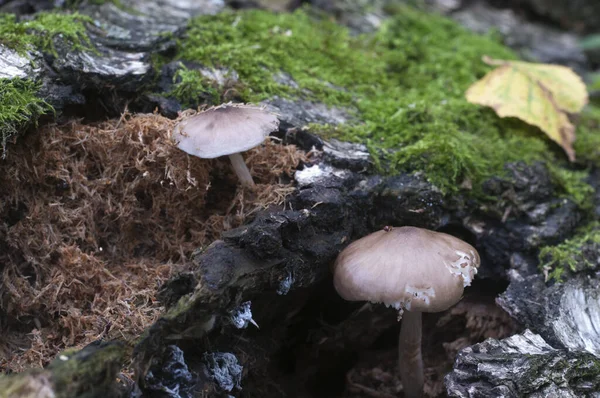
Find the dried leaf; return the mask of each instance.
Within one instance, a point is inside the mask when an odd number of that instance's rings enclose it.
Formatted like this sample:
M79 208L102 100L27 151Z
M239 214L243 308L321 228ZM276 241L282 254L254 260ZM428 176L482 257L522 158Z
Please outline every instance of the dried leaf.
M578 113L588 103L588 96L585 85L579 76L573 72L570 68L558 65L539 64L517 61L495 60L484 56L483 61L490 65L497 65L497 68L472 85L466 92L466 98L469 102L492 107L500 117L516 117L529 124L537 126L553 140L562 146L571 161L575 161L575 154L572 145L575 139L575 129L568 119L568 113Z

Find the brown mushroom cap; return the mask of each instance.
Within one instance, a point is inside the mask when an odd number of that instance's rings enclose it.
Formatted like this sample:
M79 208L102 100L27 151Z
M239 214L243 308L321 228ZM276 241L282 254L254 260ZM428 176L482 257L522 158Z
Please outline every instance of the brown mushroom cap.
M447 234L414 227L401 227L378 231L352 243L341 252L334 264L334 286L342 298L351 301L368 301L385 304L400 310L428 312L437 312L445 310L460 300L465 286L469 286L481 261L477 252L470 244Z
M266 111L262 107L240 104L227 103L206 110L181 121L174 129L172 138L180 149L192 155L202 158L213 158L245 151L261 144L268 134L278 129L279 121L275 115Z

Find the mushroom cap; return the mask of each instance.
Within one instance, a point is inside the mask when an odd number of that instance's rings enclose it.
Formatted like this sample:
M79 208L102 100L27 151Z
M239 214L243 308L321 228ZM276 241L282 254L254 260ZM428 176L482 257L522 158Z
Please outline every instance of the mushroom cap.
M414 227L399 227L375 232L352 243L339 254L333 267L335 288L341 297L349 301L368 301L385 304L400 310L427 312L437 312L446 310L460 300L465 286L470 285L480 263L480 259L476 249L464 241L447 234Z
M240 104L226 103L206 110L183 120L176 125L172 137L178 148L192 155L202 158L215 158L221 156L245 151L261 144L268 134L278 129L279 121L275 115L266 111L262 107Z

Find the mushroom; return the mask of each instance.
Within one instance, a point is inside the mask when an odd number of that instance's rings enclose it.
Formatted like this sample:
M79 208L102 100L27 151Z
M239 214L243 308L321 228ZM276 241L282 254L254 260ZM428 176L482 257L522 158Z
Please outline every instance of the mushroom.
M255 184L240 152L253 148L261 144L268 134L278 129L279 121L275 115L264 110L264 108L250 105L226 103L206 110L183 120L176 125L172 137L178 148L191 155L201 158L213 158L228 155L234 170L243 185L254 186Z
M464 287L469 286L477 271L480 261L477 250L464 241L447 234L414 227L403 227L395 228L387 227L352 243L339 254L333 266L335 289L342 298L349 301L369 301L375 303L381 303L398 310L398 321L403 317L399 338L400 377L404 386L405 397L414 398L422 396L424 380L421 347L422 312L441 312L456 304L462 297Z

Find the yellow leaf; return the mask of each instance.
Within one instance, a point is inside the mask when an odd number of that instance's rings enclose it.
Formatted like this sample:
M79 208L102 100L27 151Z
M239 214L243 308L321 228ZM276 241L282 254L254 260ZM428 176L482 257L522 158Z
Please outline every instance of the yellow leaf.
M588 95L585 86L580 77L569 68L557 65L537 64L518 61L495 60L484 56L484 61L490 65L498 65L496 69L490 72L467 90L466 97L469 102L492 107L500 117L516 117L530 124L538 127L543 131L553 140L562 146L571 161L575 161L575 155L572 144L575 139L575 129L568 119L567 113L578 113L588 103Z

